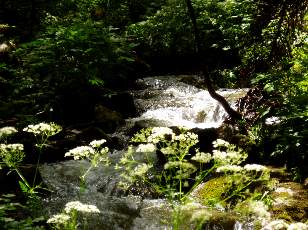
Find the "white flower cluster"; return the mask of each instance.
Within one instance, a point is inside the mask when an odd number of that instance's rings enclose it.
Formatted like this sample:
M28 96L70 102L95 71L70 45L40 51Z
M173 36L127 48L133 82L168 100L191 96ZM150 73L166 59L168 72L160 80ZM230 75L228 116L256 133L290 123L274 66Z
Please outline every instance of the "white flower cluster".
M293 223L289 225L288 230L308 230L308 225L304 223L298 222L297 223Z
M0 139L4 137L6 137L14 133L18 132L17 129L16 129L13 127L12 127L6 126L8 127L4 127L0 128Z
M155 152L156 150L156 146L154 144L150 143L146 144L139 144L136 150L136 152L148 153Z
M189 141L198 142L198 135L194 133L190 132L186 132L188 133L183 133L178 135L174 137L174 139L180 141L185 141L183 142Z
M269 220L271 215L268 211L268 207L261 201L256 201L250 200L252 201L248 201L248 209L250 213L259 219L264 220Z
M94 148L98 148L105 143L106 143L106 140L104 139L100 139L102 140L95 140L91 141L89 145Z
M4 153L3 154L11 152L22 151L24 150L24 148L23 144L0 144L0 152Z
M151 134L147 139L148 142L153 143L155 144L164 139L166 135L171 135L172 139L173 139L175 135L171 129L167 127L154 127L151 132Z
M161 148L160 150L163 154L168 155L176 155L177 153L177 149L176 149L171 146L167 146L169 147Z
M244 153L239 152L235 151L227 151L213 150L213 154L212 158L219 164L223 164L221 165L228 164L238 164L242 162L242 161L246 159L247 155Z
M222 147L226 147L230 146L230 143L222 139L218 139L214 141L213 140L213 144L214 148Z
M281 123L282 119L281 121L281 118L275 116L271 116L273 117L266 118L265 123L267 125L275 125Z
M262 171L266 171L267 169L268 168L262 165L256 164L247 164L244 166L244 170L249 171L258 171L256 172Z
M23 131L32 133L35 135L43 135L50 136L54 135L62 130L61 126L58 125L54 123L45 123L44 122L34 125L28 125L25 129L24 127Z
M288 229L289 225L283 220L275 220L273 221L272 221L264 227L263 226L262 230L284 230Z
M74 210L79 212L88 213L100 213L100 210L94 205L92 205L84 204L79 201L71 201L66 204L64 210L66 213L70 213Z
M70 216L66 214L58 214L54 215L46 221L48 222L46 223L57 224L65 224L70 220Z
M225 160L227 157L227 152L223 151L215 150L213 150L213 159L217 161L225 161Z
M25 156L24 151L23 153L24 148L23 144L0 144L0 159L1 157L3 161L8 167L12 167L14 168L21 162L22 162Z
M206 163L210 162L210 161L212 158L211 154L197 151L197 152L191 159L198 162L202 163Z
M92 157L95 153L95 151L92 147L88 146L80 146L70 150L69 152L65 153L65 157L71 157L71 155L74 159L75 160L84 159L88 159Z
M295 223L288 224L283 220L274 220L264 226L262 229L263 230L308 230L308 225L304 223L299 222Z
M216 172L239 172L243 170L244 169L240 166L236 165L223 165L225 166L221 166L216 169Z

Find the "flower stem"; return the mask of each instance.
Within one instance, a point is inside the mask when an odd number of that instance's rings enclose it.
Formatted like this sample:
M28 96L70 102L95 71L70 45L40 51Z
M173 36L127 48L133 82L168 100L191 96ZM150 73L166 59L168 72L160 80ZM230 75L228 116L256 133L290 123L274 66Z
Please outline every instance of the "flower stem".
M18 168L16 166L14 169L22 180L26 186L30 189L31 187L26 179L22 174Z
M41 145L39 148L39 152L38 159L36 165L34 177L33 182L33 188L35 185L36 180L38 169L38 167L40 163L41 154L42 150L42 149Z

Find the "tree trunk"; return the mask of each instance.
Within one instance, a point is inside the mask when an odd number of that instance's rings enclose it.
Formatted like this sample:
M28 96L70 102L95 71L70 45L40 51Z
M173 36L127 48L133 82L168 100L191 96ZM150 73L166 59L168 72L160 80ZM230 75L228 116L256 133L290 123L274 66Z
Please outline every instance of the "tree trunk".
M208 91L211 97L219 102L223 107L233 121L237 121L242 119L242 115L231 107L224 97L218 94L215 90L212 83L208 69L209 68L205 65L207 64L201 64L205 67L201 68L203 69L202 74L204 78ZM196 16L195 13L191 0L186 0L186 3L189 15L192 22L194 32L195 42L195 50L200 63L201 63L201 57L200 53L201 47L201 42L199 30L197 24Z

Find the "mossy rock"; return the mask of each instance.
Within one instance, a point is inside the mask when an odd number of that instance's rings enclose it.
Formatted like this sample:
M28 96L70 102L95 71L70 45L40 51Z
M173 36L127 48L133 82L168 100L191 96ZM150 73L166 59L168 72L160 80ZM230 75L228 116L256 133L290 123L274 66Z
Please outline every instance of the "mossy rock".
M220 202L222 199L223 194L227 191L228 187L228 177L226 176L221 176L219 177L213 178L206 182L199 185L192 194L194 198L195 198L201 203L205 205L213 205Z
M304 186L298 183L292 182L286 182L284 183L280 183L278 188L272 193L273 201L274 199L273 206L271 209L271 213L275 219L283 219L287 221L298 222L306 222L308 219L308 193Z
M234 212L229 212L221 211L217 209L213 208L209 208L202 205L199 203L193 202L182 206L177 209L173 210L172 216L173 222L177 225L177 229L185 230L196 229L233 229L236 223L241 217Z
M189 85L195 86L197 88L201 89L205 89L207 88L204 81L203 81L197 77L192 75L189 75L181 77L180 82L182 82Z

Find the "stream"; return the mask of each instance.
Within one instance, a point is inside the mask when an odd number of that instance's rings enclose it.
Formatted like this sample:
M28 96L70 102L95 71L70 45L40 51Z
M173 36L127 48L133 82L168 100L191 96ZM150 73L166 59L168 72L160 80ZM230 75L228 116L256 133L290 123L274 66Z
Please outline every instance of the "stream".
M51 195L43 200L44 205L43 212L49 216L62 211L66 202L79 200L84 203L96 205L101 212L87 217L86 229L158 229L170 229L171 225L172 208L168 202L162 199L145 198L141 195L127 195L117 189L116 185L119 180L119 172L113 168L125 150L115 150L110 154L111 162L111 166L102 166L95 168L88 174L84 185L80 185L80 177L83 171L89 167L90 163L86 161L75 161L71 160L50 164L45 164L40 167L40 172L44 182L52 192ZM140 127L145 127L164 126L169 127L173 126L204 129L209 128L218 128L226 117L226 114L222 107L214 100L210 96L207 91L202 89L202 80L195 76L183 76L160 76L141 79L136 82L136 88L130 92L133 96L139 116L134 118L130 118L126 120L126 124L118 129L112 136L117 136L124 140L128 140L127 131L137 124ZM236 100L244 96L248 90L246 89L221 89L217 92L224 96L234 108ZM238 222L233 229L243 229ZM208 229L223 229L218 226L213 226ZM191 229L188 225L186 229Z

